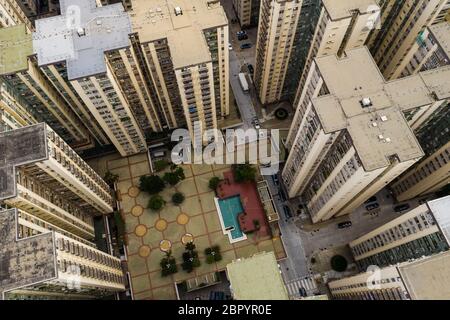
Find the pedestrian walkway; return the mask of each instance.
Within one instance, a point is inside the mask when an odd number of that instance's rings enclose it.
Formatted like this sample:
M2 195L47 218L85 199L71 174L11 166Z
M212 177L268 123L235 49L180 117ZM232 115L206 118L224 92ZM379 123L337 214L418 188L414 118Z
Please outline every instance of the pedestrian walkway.
M300 295L300 288L304 288L305 289L308 296L311 295L315 294L318 290L317 285L314 279L310 277L302 277L304 278L299 278L292 281L287 282L286 285L287 291L288 289L289 296L294 296L299 297Z

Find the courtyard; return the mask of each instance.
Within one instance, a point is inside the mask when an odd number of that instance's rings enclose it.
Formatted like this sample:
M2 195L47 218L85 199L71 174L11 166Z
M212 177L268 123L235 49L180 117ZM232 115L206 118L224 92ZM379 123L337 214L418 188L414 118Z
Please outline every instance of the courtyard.
M186 178L173 187L168 186L159 194L167 203L159 213L146 208L151 196L139 190L139 177L150 174L150 169L146 154L124 158L117 156L110 156L101 163L97 164L98 169L108 170L120 177L117 184L121 210L125 222L126 230L128 265L135 299L177 299L175 284L219 271L225 270L226 265L238 258L249 257L258 252L265 251L273 251L279 260L286 256L281 240L278 236L262 238L254 234L249 234L245 240L231 244L227 236L223 232L214 201L215 194L208 186L210 178L216 176L223 180L225 172L230 171L230 165L182 165ZM185 250L184 243L192 239L197 248L201 265L189 274L181 268L182 255ZM165 255L163 250L170 249L178 265L178 273L165 277L161 276L160 261ZM219 246L223 260L208 265L203 250L213 246ZM184 193L185 199L179 207L171 202L171 197L176 192ZM156 173L162 175L164 171Z

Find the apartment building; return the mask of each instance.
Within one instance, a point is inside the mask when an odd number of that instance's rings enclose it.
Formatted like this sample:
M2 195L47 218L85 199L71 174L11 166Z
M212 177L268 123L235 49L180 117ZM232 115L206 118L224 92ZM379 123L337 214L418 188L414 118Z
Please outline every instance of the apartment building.
M11 257L11 261L4 264L8 269L0 287L1 293L17 288L27 287L26 292L31 295L40 295L55 291L63 293L71 280L81 280L73 294L92 292L97 296L104 290L122 291L124 288L120 260L98 250L93 242L95 237L93 220L94 216L111 213L113 209L113 200L108 185L44 122L11 130L0 133L0 158L2 165L0 169L0 205L5 211L0 212L1 225L3 229L0 248L2 257ZM38 238L46 238L45 249L40 247ZM16 241L33 236L29 241ZM25 119L19 114L14 120ZM73 274L74 269L79 273Z
M242 29L243 28L250 27L258 25L259 15L261 0L233 0L233 8L235 12Z
M155 0L151 1L133 0L132 5L133 9L130 13L135 38L142 53L143 66L149 76L148 85L153 88L161 115L161 121L165 126L170 128L186 126L194 138L194 124L197 120L202 123L203 130L217 128L217 119L225 117L229 114L229 58L228 45L229 39L228 22L223 8L218 1L206 0L189 1L185 0Z
M342 300L448 300L450 296L448 288L450 284L450 252L448 252L438 254L425 258L403 263L397 265L363 273L342 279L329 282L328 285L333 299Z
M385 82L367 48L363 47L347 51L345 56L341 58L333 55L317 58L312 66L302 95L304 112L300 125L293 123L291 130L296 135L281 176L290 198L300 196L308 210L314 223L349 213L423 157L423 152L403 113L420 106L430 105L446 99L450 96L450 91L446 83L450 70L441 68L425 72L401 80Z
M299 20L302 3L302 0L261 0L260 14L256 47L256 59L254 77L254 84L260 100L262 104L269 104L280 100L285 81L290 59L293 54L293 48L295 44L295 35L299 26Z
M448 99L428 106L424 106L409 111L406 115L426 155L424 159L413 167L390 186L399 201L410 199L417 196L437 191L449 183L450 175L449 170L450 140L447 135L450 122L450 111ZM450 23L446 21L427 27L413 46L414 51L401 74L402 77L416 74L421 71L432 70L440 67L449 68L450 62Z
M129 36L132 32L130 19L121 3L97 8L95 0L79 0L72 2L60 1L62 15L36 20L36 31L33 35L33 48L40 66L46 66L65 62L64 67L60 68L60 73L56 68L56 73L60 75L62 70L67 70L67 78L70 84L99 124L109 139L122 156L130 155L146 151L146 142L144 132L150 125L153 130L158 130L153 122L154 117L152 105L146 95L145 89L139 85L143 80L131 51Z
M369 266L374 265L380 267L384 267L407 261L411 259L417 259L423 256L429 256L449 249L450 242L448 238L449 234L450 196L437 199L421 205L397 218L366 234L349 243L350 248L354 257L356 263L360 271L366 271Z
M303 68L300 72L301 76L296 84L295 93L294 106L296 110L294 121L301 121L302 113L303 109L299 109L300 102L306 81L314 58L334 54L340 56L347 50L363 46L372 29L377 27L377 19L379 16L380 10L375 0L355 0L347 1L323 0L318 3L320 13L318 18L314 19L313 34Z
M380 0L379 3L381 10L381 18L382 28L373 30L367 42L367 44L385 78L389 80L398 78L408 62L408 56L417 38L424 29L435 22L441 21L444 14L448 8L448 0L418 0L410 1Z
M15 89L20 96L26 101L35 116L39 121L47 123L56 131L69 143L76 148L85 148L92 145L91 137L88 130L80 119L76 115L71 107L63 98L51 84L38 66L35 57L32 56L32 40L31 35L25 24L12 25L16 22L10 22L11 27L0 28L0 35L2 39L0 46L0 75L5 82Z

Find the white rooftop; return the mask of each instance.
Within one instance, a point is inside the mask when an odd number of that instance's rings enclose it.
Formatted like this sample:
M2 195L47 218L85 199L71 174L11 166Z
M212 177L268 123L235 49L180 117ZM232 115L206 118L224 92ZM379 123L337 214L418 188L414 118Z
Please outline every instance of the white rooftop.
M66 61L69 80L101 74L106 72L104 53L108 51L124 48L130 46L129 36L132 32L131 22L129 16L125 11L122 4L115 4L97 8L95 0L60 0L62 15L36 20L36 31L33 35L33 46L40 66Z

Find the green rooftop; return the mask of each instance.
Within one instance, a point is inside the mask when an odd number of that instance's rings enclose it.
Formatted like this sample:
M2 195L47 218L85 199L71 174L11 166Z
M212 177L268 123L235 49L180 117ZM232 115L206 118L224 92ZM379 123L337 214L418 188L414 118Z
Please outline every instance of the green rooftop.
M32 43L32 35L27 33L25 24L4 28L0 28L0 75L10 74L26 70L28 69L28 57L33 54Z
M277 262L273 252L264 252L255 255L250 258L244 258L238 259L227 265L227 274L230 281L234 299L239 300L288 300L288 294Z

